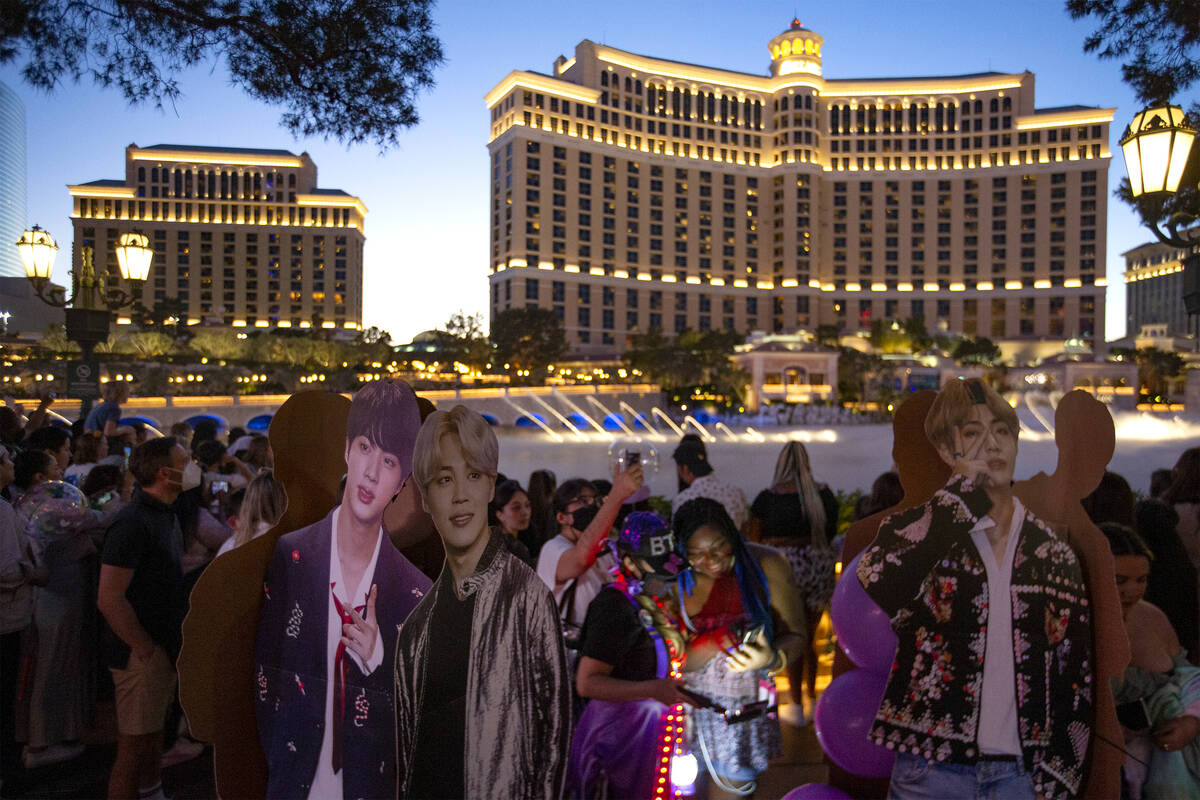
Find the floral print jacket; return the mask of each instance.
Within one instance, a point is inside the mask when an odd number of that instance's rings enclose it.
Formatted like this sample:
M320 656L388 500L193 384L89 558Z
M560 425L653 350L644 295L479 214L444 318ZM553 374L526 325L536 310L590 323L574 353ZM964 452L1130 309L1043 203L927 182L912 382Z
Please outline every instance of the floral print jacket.
M888 517L860 561L856 576L874 601L889 615L900 644L870 736L877 744L937 761L973 765L980 757L976 745L980 713L989 598L985 564L969 533L992 506L987 493L964 476L956 475L927 503ZM1070 547L1027 511L1015 550L1011 582L1015 687L1022 758L1039 794L1053 800L1077 795L1082 785L1093 717L1092 654L1088 596L1079 562Z

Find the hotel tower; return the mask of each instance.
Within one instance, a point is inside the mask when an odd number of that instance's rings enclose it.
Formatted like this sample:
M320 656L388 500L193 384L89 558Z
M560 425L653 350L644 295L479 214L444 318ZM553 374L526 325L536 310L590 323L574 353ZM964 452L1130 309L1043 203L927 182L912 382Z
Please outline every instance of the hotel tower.
M490 307L493 315L512 307L551 308L563 323L574 356L609 359L620 354L634 335L657 327L670 334L689 329L788 332L831 324L846 333L870 327L872 321L923 317L929 329L1000 340L1050 341L1079 336L1103 343L1108 140L1113 108L1035 108L1034 74L993 72L943 77L826 79L822 73L823 38L796 21L769 42L769 75L747 74L633 54L584 39L571 58L556 59L551 74L514 70L485 96L490 114Z
M365 205L342 190L317 188L317 168L306 152L298 155L285 150L166 145L126 147L124 180L99 180L68 186L73 202L72 219L75 241L73 268L79 270L83 245L94 248L96 270L118 275L114 248L121 235L135 228L148 236L155 253L151 273L141 289L141 302L148 308L171 297L182 304L181 324L269 328L321 328L362 330L362 277ZM117 323L129 324L129 316L121 315Z

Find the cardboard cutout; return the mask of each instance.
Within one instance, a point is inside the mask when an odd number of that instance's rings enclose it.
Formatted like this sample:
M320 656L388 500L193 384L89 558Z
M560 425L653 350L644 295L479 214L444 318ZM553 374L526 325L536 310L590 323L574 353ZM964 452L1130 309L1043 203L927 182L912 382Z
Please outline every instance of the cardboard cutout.
M183 647L178 662L180 698L194 738L214 743L214 774L220 796L243 798L264 797L267 785L267 766L258 740L254 708L254 640L263 594L263 577L280 533L305 527L321 519L336 503L340 478L344 471L345 424L351 401L339 394L316 391L294 394L277 410L268 433L275 456L275 477L284 484L290 501L284 516L271 531L219 557L205 569L190 597L190 610L183 627Z
M1124 760L1123 735L1116 717L1110 679L1121 676L1131 657L1114 572L1114 562L1107 540L1085 513L1079 501L1095 491L1115 450L1115 428L1108 408L1084 391L1076 390L1064 395L1055 412L1055 439L1059 455L1054 475L1038 474L1015 485L1014 492L1024 505L1072 546L1083 568L1092 608L1095 710L1090 762L1081 797L1120 797L1120 768Z
M207 568L192 598L193 612L185 623L185 650L180 662L181 693L195 736L215 742L215 776L221 796L240 797L327 795L344 792L346 796L393 796L395 792L395 730L391 687L396 634L404 619L428 589L431 582L399 553L390 539L421 542L420 515L405 513L385 529L383 516L401 500L403 482L411 468L412 444L421 419L418 401L406 383L383 381L360 390L352 404L341 396L317 391L292 396L271 421L270 437L276 456L276 476L285 484L292 502L273 531L221 557Z
M935 391L926 390L911 395L897 409L893 422L893 458L904 492L903 500L895 506L855 522L847 530L842 551L842 565L847 564L875 539L879 526L885 518L898 511L928 502L936 490L942 487L950 476L951 468L941 460L925 433L924 420L937 395ZM888 793L888 779L868 779L846 772L835 764L829 763L830 784L856 798L883 798ZM839 647L835 651L832 673L834 678L857 667Z
M506 797L550 800L560 797L570 736L570 693L559 619L548 587L505 546L506 536L488 528L488 505L493 496L499 443L484 418L460 404L449 412L436 412L426 420L415 442L413 482L419 486L424 506L434 520L448 556L440 576L402 626L395 649L395 749L399 766L399 797Z

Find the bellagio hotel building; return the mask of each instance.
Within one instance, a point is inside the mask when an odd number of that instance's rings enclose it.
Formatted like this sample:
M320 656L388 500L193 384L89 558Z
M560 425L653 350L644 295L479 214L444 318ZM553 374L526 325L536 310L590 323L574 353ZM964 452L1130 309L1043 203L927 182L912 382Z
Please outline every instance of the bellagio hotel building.
M553 65L553 75L514 70L485 96L490 112L490 307L493 315L512 307L551 308L563 323L574 356L616 357L639 332L717 329L787 332L832 324L845 333L869 328L873 321L924 317L927 328L1000 340L1048 340L1082 336L1103 344L1108 134L1114 108L1034 108L1034 74L994 72L947 77L826 80L821 69L823 38L796 22L769 42L770 76L734 72L634 54L585 40Z
M80 268L82 246L94 248L96 270L118 275L114 249L123 233L136 229L148 236L155 253L150 274L140 289L140 301L151 310L157 302L176 298L181 304L180 323L232 327L362 329L362 277L365 205L342 190L317 188L317 168L307 153L297 155L285 150L168 145L126 147L124 179L93 181L68 187L73 199L74 269ZM128 325L131 317L122 313L117 321Z

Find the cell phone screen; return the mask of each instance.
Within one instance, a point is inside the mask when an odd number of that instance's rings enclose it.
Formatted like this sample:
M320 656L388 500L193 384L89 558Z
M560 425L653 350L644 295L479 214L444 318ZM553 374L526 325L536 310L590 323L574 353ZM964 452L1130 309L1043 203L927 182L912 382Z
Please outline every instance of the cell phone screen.
M625 456L625 463L627 468L639 463L641 459L641 453L638 451L626 451Z

